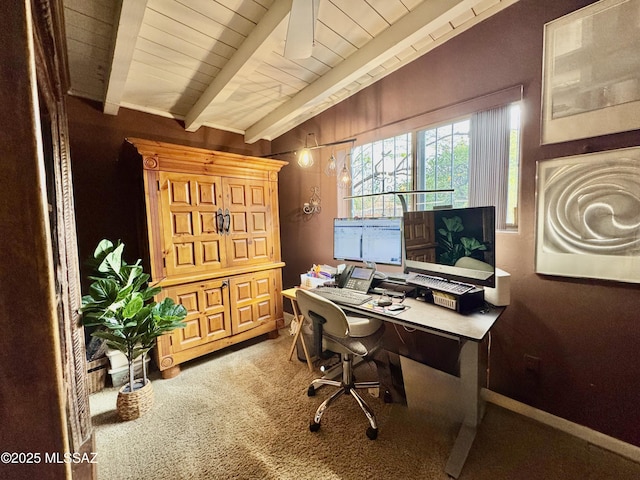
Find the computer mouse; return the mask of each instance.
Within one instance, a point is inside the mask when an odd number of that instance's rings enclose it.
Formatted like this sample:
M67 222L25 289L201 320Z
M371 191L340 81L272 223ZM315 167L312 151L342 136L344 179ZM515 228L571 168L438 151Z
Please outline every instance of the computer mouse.
M382 298L377 301L377 305L381 307L386 307L392 305L392 301L390 299L384 298Z
M404 310L406 307L404 305L400 304L393 304L388 307L387 310L392 311L397 311Z

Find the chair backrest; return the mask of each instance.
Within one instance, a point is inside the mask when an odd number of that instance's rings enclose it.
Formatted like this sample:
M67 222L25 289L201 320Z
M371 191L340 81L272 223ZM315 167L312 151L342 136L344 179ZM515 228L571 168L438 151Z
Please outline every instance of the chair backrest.
M323 326L323 332L337 338L347 338L349 335L349 325L345 314L341 308L332 302L322 297L307 290L299 289L296 292L296 299L301 312L307 319L312 320L311 312L323 318L326 322Z

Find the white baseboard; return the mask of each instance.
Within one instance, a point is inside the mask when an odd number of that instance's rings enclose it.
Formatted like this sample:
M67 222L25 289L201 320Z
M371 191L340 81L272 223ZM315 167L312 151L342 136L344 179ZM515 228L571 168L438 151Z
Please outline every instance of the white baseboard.
M527 417L546 425L569 434L601 448L610 451L640 464L640 448L583 426L574 423L560 417L555 416L487 389L483 388L481 391L481 398L486 401Z

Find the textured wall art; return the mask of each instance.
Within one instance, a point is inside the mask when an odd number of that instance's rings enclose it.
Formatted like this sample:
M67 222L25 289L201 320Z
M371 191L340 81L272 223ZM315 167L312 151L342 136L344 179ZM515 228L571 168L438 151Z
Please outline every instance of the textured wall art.
M605 279L640 283L640 148L636 147L537 162L537 199L536 272L544 274Z

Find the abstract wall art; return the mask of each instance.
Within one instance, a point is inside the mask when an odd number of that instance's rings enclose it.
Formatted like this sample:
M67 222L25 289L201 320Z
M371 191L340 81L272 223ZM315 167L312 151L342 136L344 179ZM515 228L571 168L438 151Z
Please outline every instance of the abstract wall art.
M636 129L640 128L640 23L640 0L601 0L546 24L544 31L544 49L542 115L542 144L554 143Z
M539 161L537 165L536 246L536 272L543 274L614 280L625 282L640 283L640 146L597 153Z

